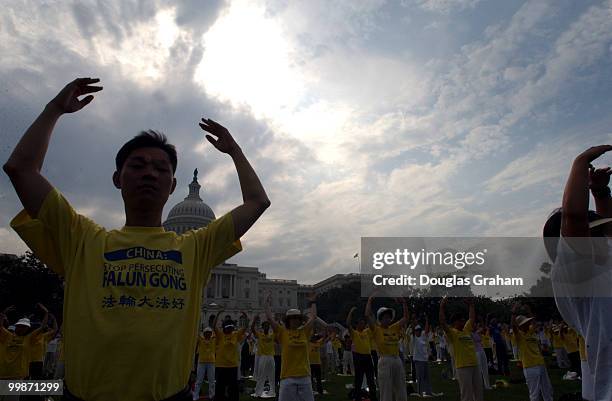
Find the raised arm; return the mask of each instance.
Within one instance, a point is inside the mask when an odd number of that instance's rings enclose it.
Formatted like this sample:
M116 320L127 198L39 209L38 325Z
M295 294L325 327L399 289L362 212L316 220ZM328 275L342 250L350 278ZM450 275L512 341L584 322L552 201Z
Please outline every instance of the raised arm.
M517 301L515 304L514 302L511 312L511 326L515 335L520 335L519 332L519 328L516 319L520 305Z
M612 199L609 186L610 176L612 173L612 169L609 167L596 169L589 169L589 186L595 202L597 213L604 217L612 217Z
M205 131L213 135L206 135L207 140L218 150L229 155L234 162L237 171L244 203L231 211L234 224L235 238L238 239L244 235L270 205L271 203L256 173L243 153L241 148L235 141L227 128L212 120L202 118L202 122L198 124Z
M347 316L346 323L346 325L350 333L354 332L353 331L352 326L352 316L354 312L357 309L354 305L350 310Z
M275 320L273 315L271 311L271 293L269 292L266 298L265 310L266 316L272 327L275 332L276 332L280 329L278 322Z
M216 315L215 314L215 318L213 322L213 327L212 327L215 333L218 333L219 331L218 324L219 316L222 314L223 310L224 309L220 309Z
M255 338L258 338L258 335L256 329L256 325L259 323L260 319L258 314L253 320L253 321L251 325L251 332Z
M469 309L469 322L473 330L475 326L476 320L475 303L473 298L469 297L465 299Z
M4 165L3 169L9 177L25 210L32 218L36 218L44 200L53 187L42 175L41 170L55 124L61 115L78 111L94 99L91 94L81 100L77 98L82 95L102 90L102 87L90 86L100 79L78 78L64 87L57 96L46 105L42 112L27 130L14 149L8 160Z
M372 331L374 330L376 325L376 321L372 312L372 303L374 296L375 295L371 295L368 299L367 303L365 308L364 315L367 320L369 327Z
M445 332L448 331L448 326L446 322L446 315L445 310L448 299L445 295L441 300L440 302L439 313L439 324L440 326Z
M395 299L402 304L403 314L402 319L400 319L398 323L401 327L405 327L408 323L409 319L409 311L406 300L404 297L400 298Z
M612 149L612 145L600 145L588 149L575 158L571 168L569 176L567 180L563 196L562 208L563 212L562 216L561 233L563 237L590 237L590 231L588 225L589 189L589 182L591 162Z
M307 330L312 330L312 329L317 318L317 317L316 294L312 292L308 298L310 302L310 312L308 321L305 323L304 328Z

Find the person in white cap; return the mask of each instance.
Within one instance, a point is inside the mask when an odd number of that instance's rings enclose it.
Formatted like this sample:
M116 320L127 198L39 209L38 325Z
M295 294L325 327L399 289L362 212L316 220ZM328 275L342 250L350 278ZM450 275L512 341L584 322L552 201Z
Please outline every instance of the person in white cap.
M49 314L47 309L40 302L35 306L40 309L44 314L41 325L38 329L31 331L31 321L27 318L21 318L15 324L15 333L11 332L4 327L4 321L7 320L6 314L14 310L15 306L10 306L0 314L0 341L3 345L4 351L4 357L0 362L0 379L16 379L23 380L29 376L29 367L31 351L34 343L39 335L42 335L47 324Z
M472 332L474 327L476 315L474 301L471 297L464 300L469 307L469 319L467 320L460 314L454 314L450 319L450 325L446 324L445 307L447 301L447 297L443 297L440 303L439 314L439 322L448 337L448 341L452 346L456 378L459 385L461 401L481 401L484 399L483 390L483 380L478 365L474 343L472 337Z
M309 296L310 306L310 315L307 319L298 309L288 309L284 319L284 325L279 324L274 318L271 311L271 294L268 294L266 305L266 316L273 328L281 345L281 367L279 401L313 401L314 397L311 380L311 373L309 359L309 343L312 335L314 323L317 319L315 297L314 293Z
M534 318L517 314L520 304L516 303L513 307L512 312L512 324L519 352L519 356L523 367L523 371L528 387L530 401L539 401L541 396L543 401L553 401L553 389L549 378L544 359L540 350L539 341L534 323ZM531 315L531 311L527 308L527 314Z
M238 375L239 365L239 350L238 346L246 337L246 327L237 330L233 321L225 318L222 324L222 329L218 329L218 318L221 313L217 313L213 327L215 335L216 356L215 363L215 401L238 401L239 397ZM248 326L248 318L245 312L241 313Z
M394 309L383 307L379 308L375 320L372 310L372 303L374 296L369 297L365 310L365 316L368 322L369 327L373 334L378 347L379 360L378 363L378 380L380 392L380 401L407 401L407 390L405 380L405 370L402 362L399 356L399 344L403 333L408 322L409 314L407 305L404 298L396 299L397 302L402 304L403 310L403 317L394 323L395 313Z
M206 326L198 339L197 347L196 351L198 355L198 359L197 376L193 393L193 400L198 400L200 397L200 390L205 377L208 379L208 394L211 399L215 397L215 342L216 340L212 328Z
M256 328L260 320L258 315L253 321L251 331L257 340L257 355L256 360L257 362L255 378L256 382L255 392L252 396L261 398L264 394L264 387L266 380L269 384L271 390L266 394L266 398L272 398L276 396L275 390L274 379L275 368L274 353L275 334L271 328L269 321L263 321L261 332Z
M587 149L574 159L564 191L561 210L555 211L547 221L543 230L544 241L549 255L552 261L551 278L556 304L564 320L575 329L585 340L588 366L592 376L592 400L612 400L612 320L609 315L612 308L612 244L610 240L612 233L612 200L609 184L611 171L609 167L595 169L591 163L604 154L612 150L612 145L601 145ZM596 212L589 211L589 189L595 200Z
M429 363L428 365L429 357L428 336L430 332L430 327L428 318L426 317L424 330L420 324L417 324L414 328L411 339L412 353L416 372L417 392L419 396L431 397L434 396L430 378Z

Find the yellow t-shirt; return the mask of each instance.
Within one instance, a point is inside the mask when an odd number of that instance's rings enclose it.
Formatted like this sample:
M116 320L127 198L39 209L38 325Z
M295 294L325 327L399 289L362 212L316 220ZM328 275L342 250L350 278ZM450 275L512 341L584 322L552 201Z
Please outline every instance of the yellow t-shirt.
M461 331L449 326L445 326L447 327L446 333L448 338L448 342L452 345L454 356L455 367L458 368L473 366L477 366L475 347L471 334L472 334L472 326L470 321L468 320Z
M238 331L234 331L230 334L225 334L220 330L215 330L216 342L216 363L215 367L225 368L234 367L238 367L238 357L239 351L238 346L246 336L245 328Z
M581 361L586 361L587 359L586 347L584 338L583 337L579 335L578 337L579 343L579 349L580 357Z
M372 351L378 352L378 347L375 340L375 336L373 332L371 330L367 330L369 331L369 340L371 352Z
M13 228L43 262L65 277L64 305L64 327L66 372L65 383L69 390L78 398L96 401L113 399L119 401L161 400L183 390L188 382L197 340L197 330L203 288L209 280L212 269L242 249L240 242L234 240L234 224L230 213L212 222L205 228L188 231L180 236L161 227L130 227L109 231L76 212L57 190L53 189L46 197L35 220L22 210L10 223Z
M342 348L342 343L340 339L336 337L334 337L334 339L332 341L333 348L337 350Z
M564 347L563 340L562 341L561 335L559 331L554 331L552 335L552 342L553 348L562 348Z
M530 327L526 334L519 329L515 334L515 338L517 342L519 357L522 363L523 368L528 368L530 367L544 365L544 360L539 347L539 340L534 328Z
M492 348L492 340L490 336L486 334L482 334L484 335L481 335L481 340L483 348Z
M57 348L57 360L63 362L64 362L64 343L63 338L59 338L61 339L58 339Z
M29 373L29 367L32 344L33 340L40 333L40 329L36 330L29 334L24 336L18 336L2 327L0 327L0 343L3 344L3 357L0 361L0 379L25 379Z
M350 333L354 348L354 352L361 354L365 354L369 355L371 351L370 344L370 332L369 327L361 331L351 329Z
M288 329L281 325L278 325L278 339L281 345L281 379L289 377L303 377L310 376L309 345L312 329L307 330L303 327L295 330Z
M399 321L384 329L380 324L376 323L374 333L374 338L378 348L378 352L380 356L399 356L399 343L402 330Z
M198 339L197 349L198 351L198 363L215 363L215 358L216 344L215 337L211 335L210 339L206 339L203 335L200 335Z
M578 345L578 336L575 330L571 329L569 329L565 334L564 332L563 343L564 347L569 355L569 353L579 352Z
M274 356L274 348L275 336L274 331L270 329L267 335L263 332L257 332L257 355L261 356L263 355Z
M48 343L54 338L55 334L55 330L51 330L46 332L32 338L32 342L30 352L30 360L33 362L43 362L44 360L47 347Z
M319 340L314 342L311 341L309 344L309 361L311 365L321 365L320 348L321 348L323 339Z

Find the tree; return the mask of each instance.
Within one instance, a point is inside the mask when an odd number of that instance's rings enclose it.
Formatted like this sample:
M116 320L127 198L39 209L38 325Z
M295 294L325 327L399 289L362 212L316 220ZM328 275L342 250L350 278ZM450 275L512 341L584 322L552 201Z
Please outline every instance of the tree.
M58 319L60 324L63 305L63 283L62 278L48 268L29 251L17 258L5 255L0 257L0 310L15 304L16 310L10 313L8 317L11 323L23 317L31 317L36 320L42 317L33 313L36 311L35 304L41 301Z

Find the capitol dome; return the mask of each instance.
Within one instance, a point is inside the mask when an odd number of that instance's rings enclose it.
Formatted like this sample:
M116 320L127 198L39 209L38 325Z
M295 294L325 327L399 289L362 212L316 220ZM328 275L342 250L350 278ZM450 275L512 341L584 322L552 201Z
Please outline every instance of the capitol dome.
M216 218L212 210L200 197L199 192L201 187L197 180L197 168L194 172L194 176L192 181L189 185L189 194L184 200L173 207L168 214L167 220L162 224L166 231L173 231L180 235L188 230L201 228L206 226Z

